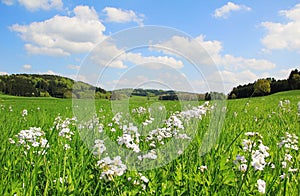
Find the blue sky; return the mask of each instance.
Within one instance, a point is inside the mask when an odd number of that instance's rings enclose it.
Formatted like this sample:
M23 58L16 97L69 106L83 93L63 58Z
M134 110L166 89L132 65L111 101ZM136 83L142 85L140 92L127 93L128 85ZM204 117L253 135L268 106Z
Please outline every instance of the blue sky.
M83 1L59 0L1 0L0 7L0 29L1 33L0 42L0 74L27 73L56 74L86 81L90 83L97 84L107 89L130 87L148 87L163 88L167 86L173 89L202 92L213 90L221 90L225 88L225 92L230 91L235 85L248 83L264 77L287 78L291 69L300 68L300 2L295 0L283 1L262 0L224 1L218 0L208 1L186 0L163 1L153 0L87 0ZM161 50L146 48L127 52L108 67L102 74L82 71L82 66L86 69L99 69L94 67L88 67L88 60L92 59L91 51L107 38L115 35L122 30L136 27L143 28L149 25L154 25L171 28L175 31L182 32L199 43L200 47L205 49L214 63L210 63L200 66L200 70L195 70L185 58ZM154 44L174 49L178 48L187 55L203 55L188 39L177 39L170 37ZM123 50L116 44L109 43L102 52L109 58L112 51L119 52ZM211 73L205 71L208 67L214 67ZM138 63L146 63L148 66L139 66ZM169 67L157 66L159 64L169 65Z

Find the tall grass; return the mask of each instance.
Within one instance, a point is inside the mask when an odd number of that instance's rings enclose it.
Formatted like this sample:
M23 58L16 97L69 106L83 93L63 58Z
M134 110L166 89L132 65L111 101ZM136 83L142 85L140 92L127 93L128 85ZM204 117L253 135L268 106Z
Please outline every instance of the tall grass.
M275 94L271 96L247 99L231 100L227 102L225 121L217 141L207 153L203 155L202 151L203 138L210 122L211 115L205 115L197 126L196 134L188 146L176 159L161 167L143 171L127 170L121 176L115 176L111 179L100 178L103 171L96 163L107 155L95 156L82 139L78 127L69 123L68 128L73 133L71 140L65 137L60 137L59 133L62 129L55 120L59 115L61 119L60 123L73 117L71 100L40 98L19 98L0 95L0 129L1 133L0 166L0 195L144 195L252 195L263 194L259 188L258 180L263 180L266 184L264 193L270 195L300 195L299 171L300 157L298 150L285 148L284 144L281 148L277 145L287 136L286 132L300 136L300 120L297 105L300 100L300 91L291 91ZM15 136L22 130L29 130L32 127L40 127L48 141L49 147L45 149L47 153L42 155L34 151L45 150L40 147L27 149L26 147L17 145L18 138ZM110 138L117 139L118 127L116 132L110 132L113 127L108 126L114 115L111 109L111 102L104 100L96 100L96 109L99 119L98 123L103 125ZM159 101L152 99L145 101L136 99L129 102L130 111L141 106L147 109L155 104L166 107L166 113L161 112L161 118L170 116L173 112L181 110L180 102L174 101ZM269 156L265 157L266 164L262 170L257 170L252 165L252 153L261 142L268 147ZM248 139L258 144L249 151L244 151L243 139ZM237 162L237 155L245 156L247 169L243 171L240 168L241 162ZM149 116L134 114L132 118L138 123L144 122ZM262 137L249 137L244 134L250 132L258 132ZM290 160L286 160L286 154L293 156ZM27 110L28 115L22 116L23 110ZM140 144L142 148L147 148L146 144ZM13 144L9 138L13 139L17 143ZM287 166L285 168L282 162L286 162ZM295 171L288 171L290 167ZM284 105L279 105L281 100ZM127 160L122 160L124 164Z

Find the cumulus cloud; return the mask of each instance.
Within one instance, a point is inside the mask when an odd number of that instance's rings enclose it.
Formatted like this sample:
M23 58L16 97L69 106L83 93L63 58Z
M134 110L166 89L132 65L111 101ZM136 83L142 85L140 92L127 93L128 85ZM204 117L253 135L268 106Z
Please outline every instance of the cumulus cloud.
M47 20L39 22L34 22L28 25L23 25L15 24L9 27L11 30L18 33L21 38L26 42L25 47L26 51L31 54L39 54L57 56L65 56L74 53L84 53L89 51L93 48L106 37L103 33L105 31L105 27L99 19L97 13L94 8L86 6L76 6L73 11L74 16L69 17L57 15Z
M283 16L289 20L289 22L285 23L267 22L263 22L262 25L267 31L267 33L263 39L262 38L262 43L263 43L267 50L264 51L279 49L285 49L292 50L300 52L300 4L296 4L293 9L287 10L283 10L278 13Z
M28 64L24 64L23 67L25 70L28 70L32 68L32 66Z
M40 9L44 10L57 9L61 9L63 7L63 3L62 0L19 0L17 1L27 9L31 11L40 10Z
M178 69L182 68L184 66L183 62L172 57L168 56L155 56L151 55L149 56L145 56L141 53L134 53L117 47L114 43L110 42L110 40L107 40L103 42L102 41L101 46L95 48L92 52L90 57L89 57L93 62L94 63L101 66L105 66L124 69L128 67L125 63L130 63L136 65L147 66L151 68L155 69L159 68L161 63L162 64L167 65L173 68Z
M236 11L242 11L240 10L249 11L251 10L251 8L244 5L239 5L232 2L228 2L227 4L215 10L213 16L216 18L224 18L224 19L228 18L231 12Z
M168 41L161 43L160 45L167 48L174 49L179 48L184 51L190 57L198 57L198 59L201 59L201 63L205 65L213 65L215 64L219 66L223 67L227 69L233 69L237 70L246 69L263 70L267 70L275 68L275 64L267 60L261 59L238 57L228 54L222 55L223 46L221 42L216 40L210 41L206 41L204 35L200 35L194 39L199 43L197 44L192 40L187 39L189 38L174 36Z
M143 20L144 16L140 14L139 15L134 12L135 11L129 10L124 10L119 8L109 7L105 7L103 10L103 11L107 16L106 21L109 22L124 23L131 22L135 22L140 25L143 25Z
M18 3L26 8L27 10L32 11L43 10L60 9L63 7L63 3L62 0L18 0ZM15 4L16 0L1 0L2 3L7 5L10 6Z

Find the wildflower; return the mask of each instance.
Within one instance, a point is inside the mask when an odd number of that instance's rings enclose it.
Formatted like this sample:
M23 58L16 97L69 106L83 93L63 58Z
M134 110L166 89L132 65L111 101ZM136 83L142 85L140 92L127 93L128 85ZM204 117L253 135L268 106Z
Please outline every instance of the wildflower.
M264 154L263 154L258 150L255 151L253 151L252 154L252 160L251 165L256 169L254 170L258 170L262 171L264 168L266 164L264 157L265 158Z
M18 140L17 142L11 138L9 140L10 143L15 144L19 146L23 146L25 149L30 150L32 146L34 148L40 147L43 148L49 148L48 140L45 138L44 137L45 133L41 130L41 128L32 127L28 130L22 130L15 136L19 139ZM34 153L43 154L47 153L44 151L34 151ZM27 154L27 150L23 153Z
M238 113L236 112L234 112L234 117L237 117L238 115Z
M258 191L263 194L265 194L266 184L266 182L264 180L258 179L257 182Z
M142 177L140 178L143 182L148 183L149 181L149 179L144 176L140 176Z
M243 139L242 146L243 144L243 150L246 151L251 151L253 143L252 140L247 139Z
M289 172L297 172L298 170L298 168L294 168L294 169L290 167L288 171Z
M95 140L94 144L95 142L95 144L93 148L94 150L93 154L96 156L102 154L106 149L105 144L104 146L104 141L102 140Z
M284 160L291 162L292 158L293 158L292 155L288 154L285 154L285 156Z
M22 117L24 117L28 115L28 112L25 108L22 112Z
M98 161L97 164L98 167L103 170L100 177L101 179L104 178L110 180L112 180L114 176L122 176L125 172L127 169L126 165L122 163L121 158L119 155L112 160L111 161L110 157L106 157Z
M240 161L242 163L246 163L247 161L244 156L238 155L236 156L236 160L233 162L237 163L235 162Z
M207 166L200 166L199 168L202 173L206 170L207 170Z
M67 150L71 148L68 144L65 144L64 147L65 150Z
M247 165L245 164L241 164L239 167L239 169L240 171L245 172L247 169Z
M287 162L283 161L282 164L282 168L286 168L287 166Z
M9 143L14 144L15 144L15 141L11 138L9 138Z
M284 173L278 177L282 178L280 179L284 179L286 176L286 174Z

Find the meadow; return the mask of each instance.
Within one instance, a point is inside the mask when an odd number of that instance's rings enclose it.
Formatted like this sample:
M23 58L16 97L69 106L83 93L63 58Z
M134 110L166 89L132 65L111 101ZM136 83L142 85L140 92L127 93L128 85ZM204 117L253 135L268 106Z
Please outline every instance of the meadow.
M220 126L211 126L213 121L218 101L204 102L192 102L182 107L183 101L159 101L155 98L150 100L134 97L129 101L128 112L112 112L112 102L108 100L95 100L96 115L84 124L74 118L72 100L68 99L13 97L0 94L0 129L1 133L0 166L0 195L7 195L261 195L300 195L300 176L299 172L300 160L298 137L300 136L300 90L283 92L264 97L259 97L246 99L228 100L220 112L225 116ZM206 135L209 128L216 129L217 135ZM160 151L164 146L171 151ZM170 152L169 161L164 161Z

